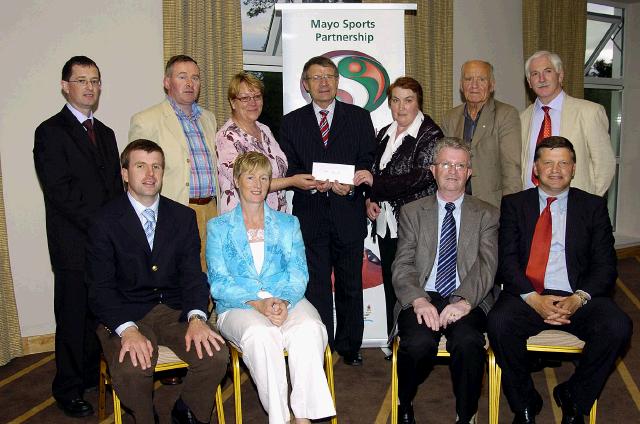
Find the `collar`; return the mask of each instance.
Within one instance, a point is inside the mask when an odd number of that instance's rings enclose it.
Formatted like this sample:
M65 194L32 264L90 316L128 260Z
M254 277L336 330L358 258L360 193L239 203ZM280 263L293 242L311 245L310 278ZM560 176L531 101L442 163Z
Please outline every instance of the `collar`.
M420 129L420 128L424 120L424 114L419 110L414 120L410 125L405 132L405 135L408 135L416 139ZM390 137L392 134L396 134L397 130L397 121L394 120L385 133L385 137L388 136Z
M482 112L488 101L483 105L478 112L477 116L475 120L471 117L468 111L467 104L465 101L464 108L464 115L465 119L468 119L472 121L473 122L477 122L480 118Z
M550 102L546 106L550 107L551 110L560 110L562 109L562 105L565 97L565 93L562 89L561 92ZM541 107L546 105L543 105L539 98L536 98L535 104L535 108L534 112L542 111Z
M332 116L335 109L336 101L335 97L334 99L326 108L322 108L314 102L312 102L312 104L314 111L316 117L318 117L321 110L325 110L329 111L328 116Z
M539 187L538 188L538 194L540 201L544 202L545 204L548 197L554 197L558 200L562 200L568 197L569 191L569 187L568 187L561 193L557 195L553 196L544 192L544 190Z
M84 115L83 113L78 110L69 103L65 103L67 107L80 123L83 124L87 119L91 119L91 120L93 124L93 113L94 112L90 111L89 116Z
M455 206L457 211L458 210L459 210L464 199L465 193L463 192L457 199L452 202ZM439 191L438 191L436 196L439 208L443 209L444 210L446 203L450 203L447 201L441 198L440 195Z
M160 197L157 193L156 198L152 205L148 207L144 205L139 202L131 195L129 191L127 191L127 195L129 200L137 215L140 216L145 209L152 209L156 216L156 222L158 217L159 201Z
M187 116L181 108L177 104L174 99L167 95L166 98L176 114L182 119L191 119L195 120L199 119L200 115L201 115L202 111L201 107L196 102L192 103L191 108L192 106L192 112L191 116Z

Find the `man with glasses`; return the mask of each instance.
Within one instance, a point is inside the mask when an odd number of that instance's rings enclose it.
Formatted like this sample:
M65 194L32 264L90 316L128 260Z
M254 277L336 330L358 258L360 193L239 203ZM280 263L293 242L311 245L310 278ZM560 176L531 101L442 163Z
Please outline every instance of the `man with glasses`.
M192 208L196 213L201 242L201 264L205 269L204 252L204 244L206 237L206 222L217 215L217 176L215 151L216 119L213 113L201 107L197 102L201 86L200 69L195 60L185 55L177 55L170 58L166 64L163 84L167 97L162 102L136 114L131 119L128 140L147 139L155 142L161 146L166 156L166 163L162 195Z
M359 186L366 178L373 179L370 173L375 147L375 134L369 112L359 107L336 100L339 77L337 68L331 59L320 56L312 58L304 65L302 75L304 87L311 97L313 102L284 116L281 127L280 144L288 160L287 176L312 173L314 162L351 165L355 167L354 181L350 184L327 181L317 181L314 190L294 189L293 212L299 219L305 246L310 276L305 296L318 311L327 329L330 346L343 356L345 363L351 365L362 365L362 358L359 351L362 341L364 325L363 316L362 263L366 225L365 199ZM335 278L335 305L337 324L334 338L332 282L332 271Z
M53 397L67 416L82 417L93 414L92 405L83 399L84 390L96 386L98 382L99 346L95 332L96 326L95 319L88 309L85 282L85 249L90 218L109 200L121 194L123 190L119 169L118 151L114 132L93 116L101 91L101 74L95 62L86 56L75 56L68 60L62 68L61 90L67 101L61 111L38 126L35 132L34 155L35 166L44 196L49 253L54 275L54 310L56 322L55 347L56 372L52 386Z
M412 401L420 384L427 378L434 364L442 334L447 338L447 349L451 355L450 370L456 402L457 423L475 423L478 402L481 390L486 355L484 331L488 312L494 302L493 290L498 254L497 249L499 212L495 207L465 193L466 182L471 175L471 152L468 143L458 138L442 138L436 145L434 152L434 164L430 166L438 187L436 194L404 205L400 211L398 233L398 250L392 267L393 284L398 300L394 311L400 340L398 354L399 422L405 424L415 423Z

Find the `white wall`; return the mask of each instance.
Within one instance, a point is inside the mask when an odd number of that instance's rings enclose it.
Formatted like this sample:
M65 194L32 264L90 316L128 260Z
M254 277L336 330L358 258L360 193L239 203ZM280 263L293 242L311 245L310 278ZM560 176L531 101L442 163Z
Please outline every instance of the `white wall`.
M53 314L53 281L46 242L44 204L35 173L32 154L34 130L38 124L59 111L64 104L64 99L60 93L60 72L65 61L73 55L88 55L99 65L103 80L103 92L96 116L115 130L120 150L126 144L129 119L133 113L162 99L164 95L161 81L163 72L162 41L162 2L157 0L117 1L38 0L8 2L3 5L0 20L2 35L0 42L2 93L0 97L0 152L11 264L22 335L27 336L53 333L55 329Z
M522 5L520 1L506 0L486 0L480 1L454 0L453 49L453 102L454 106L462 103L459 92L460 68L465 61L473 59L480 59L493 63L496 82L495 98L512 105L519 110L525 109L525 91L523 67L522 14Z

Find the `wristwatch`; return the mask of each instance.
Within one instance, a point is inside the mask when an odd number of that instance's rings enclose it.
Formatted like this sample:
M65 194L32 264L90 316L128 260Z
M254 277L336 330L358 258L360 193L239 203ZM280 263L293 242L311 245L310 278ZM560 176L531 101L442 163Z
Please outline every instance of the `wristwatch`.
M581 306L585 306L590 299L590 296L585 292L581 290L578 290L573 293L577 296L578 296L581 301Z
M196 313L194 313L188 320L189 323L194 320L199 320L206 323L207 319L201 315Z

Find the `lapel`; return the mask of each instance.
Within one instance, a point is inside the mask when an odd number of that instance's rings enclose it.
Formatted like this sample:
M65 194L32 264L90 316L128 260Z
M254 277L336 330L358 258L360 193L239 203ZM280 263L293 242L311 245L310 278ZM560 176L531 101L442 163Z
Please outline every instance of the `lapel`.
M73 142L77 147L79 151L89 158L95 163L95 156L96 150L89 138L87 132L83 126L68 108L65 104L62 109L61 113L69 135Z
M482 109L474 135L472 139L472 147L477 148L478 143L484 138L487 132L492 130L492 128L487 128L492 125L491 123L495 121L495 106L494 99L491 97L487 102Z
M477 236L477 229L480 228L480 215L476 207L468 195L465 196L461 205L461 213L460 222L457 223L459 230L459 234L457 246L457 257L456 261L460 279L462 281L466 276L467 269L466 268L464 258L465 252L467 252L471 243Z
M540 214L540 208L539 197L537 188L531 188L525 192L524 204L523 205L524 223L523 223L525 232L524 236L527 243L526 258L528 258L530 254L532 242L536 224Z
M276 219L275 212L270 209L265 202L264 205L264 260L262 268L260 272L260 278L269 271L269 267L275 263L274 257L276 249L280 240L280 236L278 228L276 224Z
M240 204L230 212L231 215L229 221L230 233L230 237L235 247L238 256L235 259L240 267L239 271L248 273L253 278L257 278L257 273L250 247L242 214L242 209Z
M173 225L175 221L172 215L172 211L168 203L164 197L160 196L160 200L154 238L152 256L154 260L159 257L161 253L169 243L173 235L177 230ZM145 242L146 240L146 234L145 236Z
M148 255L152 254L140 220L135 211L126 193L119 199L122 204L119 208L122 212L117 221L125 231ZM155 244L155 237L154 239L154 246Z
M455 114L452 118L453 118L452 126L453 132L452 136L457 136L455 137L463 138L464 134L464 123L465 119L464 116L464 112L465 104L462 104L459 109L459 113Z
M317 118L316 118L312 102L302 108L304 108L301 115L302 124L301 128L307 128L311 136L310 146L315 146L319 147L323 150L325 150L321 135ZM331 127L329 133L329 146L331 143ZM335 118L335 109L334 111L334 120Z
M329 139L327 149L329 149L334 145L336 140L340 138L340 134L342 131L347 120L346 113L344 106L341 102L336 99L335 104L334 114L329 131Z
M171 105L167 99L165 99L162 105L162 112L164 116L163 122L165 122L167 128L175 140L182 140L187 143L186 137L183 130L182 126L176 114ZM179 141L178 144L182 144ZM188 144L183 144L186 146Z
M430 273L434 265L437 248L437 244L438 236L437 232L438 228L438 205L435 193L434 195L424 198L425 200L419 218L423 225L419 225L420 230L424 229L424 232L421 232L420 244L426 246L426 259L425 264L428 268L421 274L426 276L420 280L423 281Z
M577 237L570 237L571 234L584 234L586 228L582 227L578 213L581 206L577 204L578 200L575 196L575 189L570 188L568 194L565 233L565 259L569 281L574 291L576 288L574 284L575 280L574 265L578 262L574 260L574 255L577 250Z
M576 105L573 98L565 92L565 96L563 102L561 114L560 131L560 135L570 140L576 140L578 136L574 134L573 129L581 127L576 124L576 120L577 112Z

